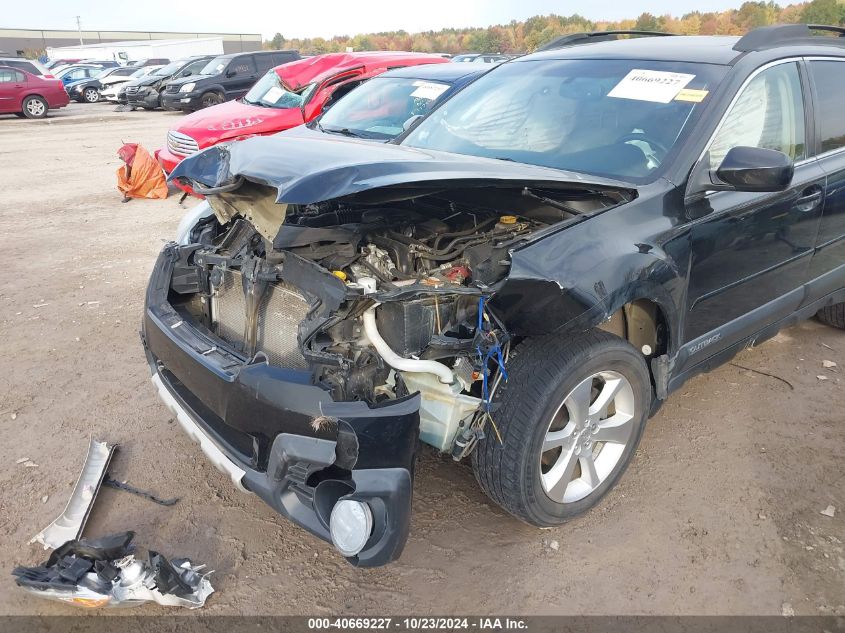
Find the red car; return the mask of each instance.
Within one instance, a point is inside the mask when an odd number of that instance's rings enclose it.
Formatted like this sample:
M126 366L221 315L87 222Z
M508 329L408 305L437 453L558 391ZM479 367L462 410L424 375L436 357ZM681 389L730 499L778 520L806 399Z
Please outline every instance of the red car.
M20 117L33 118L44 118L49 110L63 107L69 104L69 98L60 79L50 78L35 75L20 69L7 66L0 66L0 113L13 113Z
M272 69L258 81L241 100L227 102L192 113L183 119L168 132L166 147L159 150L156 155L162 167L168 174L185 157L220 142L276 133L305 123L318 116L329 103L339 98L364 81L391 69L424 64L447 63L446 59L437 55L402 52L362 52L325 54L287 63Z

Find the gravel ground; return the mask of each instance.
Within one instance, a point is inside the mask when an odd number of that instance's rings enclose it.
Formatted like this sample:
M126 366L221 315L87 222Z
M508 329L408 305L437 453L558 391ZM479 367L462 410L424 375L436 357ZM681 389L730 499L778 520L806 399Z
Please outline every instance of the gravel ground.
M110 105L73 105L40 122L0 115L0 244L9 274L0 291L0 461L0 614L79 614L73 607L34 599L15 588L9 573L15 565L40 563L47 555L28 540L61 512L79 473L90 436L121 444L110 471L116 478L183 500L169 509L109 488L99 494L86 536L133 528L138 544L210 564L216 591L202 614L377 614L382 613L669 614L845 614L845 388L845 334L809 320L677 391L648 426L637 456L619 486L591 513L562 527L543 531L521 524L485 499L467 466L426 451L419 466L410 539L401 560L388 567L361 571L346 564L329 546L281 519L254 497L237 492L184 435L154 395L137 334L145 285L157 251L172 235L182 211L176 199L122 203L114 184L121 141L139 141L154 150L180 115L160 112L115 113ZM164 613L165 609L147 605L134 613ZM834 518L820 514L829 504L837 508ZM27 456L37 468L14 463ZM839 365L824 369L824 359Z

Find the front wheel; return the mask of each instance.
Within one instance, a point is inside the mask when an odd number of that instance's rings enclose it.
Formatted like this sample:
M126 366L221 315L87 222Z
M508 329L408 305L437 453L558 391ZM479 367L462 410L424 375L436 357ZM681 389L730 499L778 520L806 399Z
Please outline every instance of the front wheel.
M223 102L223 97L219 93L213 92L206 92L201 97L201 103L203 108L214 106L219 104Z
M845 303L838 303L821 309L816 316L822 323L841 329L845 329Z
M26 118L37 119L46 117L48 109L48 104L42 97L36 96L30 96L23 101L22 108L22 113Z
M85 102L90 103L95 103L99 101L100 97L99 91L94 88L86 88L83 93L83 98Z
M649 373L643 356L626 341L603 331L591 332L565 339L546 337L531 339L516 347L508 363L508 381L503 383L493 399L501 405L492 413L496 429L488 423L484 437L473 454L473 467L479 484L490 498L519 519L540 527L559 525L593 507L614 485L629 464L639 442L652 401L652 390Z

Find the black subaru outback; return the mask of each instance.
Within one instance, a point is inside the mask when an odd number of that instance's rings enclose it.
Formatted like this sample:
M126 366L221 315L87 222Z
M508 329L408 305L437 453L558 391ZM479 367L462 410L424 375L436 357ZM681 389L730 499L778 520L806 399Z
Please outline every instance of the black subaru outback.
M482 490L513 515L535 526L554 526L592 507L614 485L632 458L648 418L687 379L774 335L781 328L813 315L838 328L845 323L845 28L792 25L761 28L741 37L618 37L602 33L570 37L563 48L526 56L501 65L450 99L390 145L366 144L351 137L286 133L209 148L182 162L172 175L208 197L181 224L178 239L160 253L147 292L142 337L158 392L209 458L241 487L336 547L353 565L378 566L399 557L408 533L418 439L457 459L470 457Z

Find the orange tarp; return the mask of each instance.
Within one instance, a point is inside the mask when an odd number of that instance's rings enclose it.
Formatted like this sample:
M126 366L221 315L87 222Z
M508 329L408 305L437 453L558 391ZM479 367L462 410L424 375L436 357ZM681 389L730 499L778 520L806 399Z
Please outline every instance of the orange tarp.
M127 143L120 148L118 155L126 164L117 170L118 183L117 187L127 198L165 199L169 193L164 174L160 166L147 150L139 144Z

